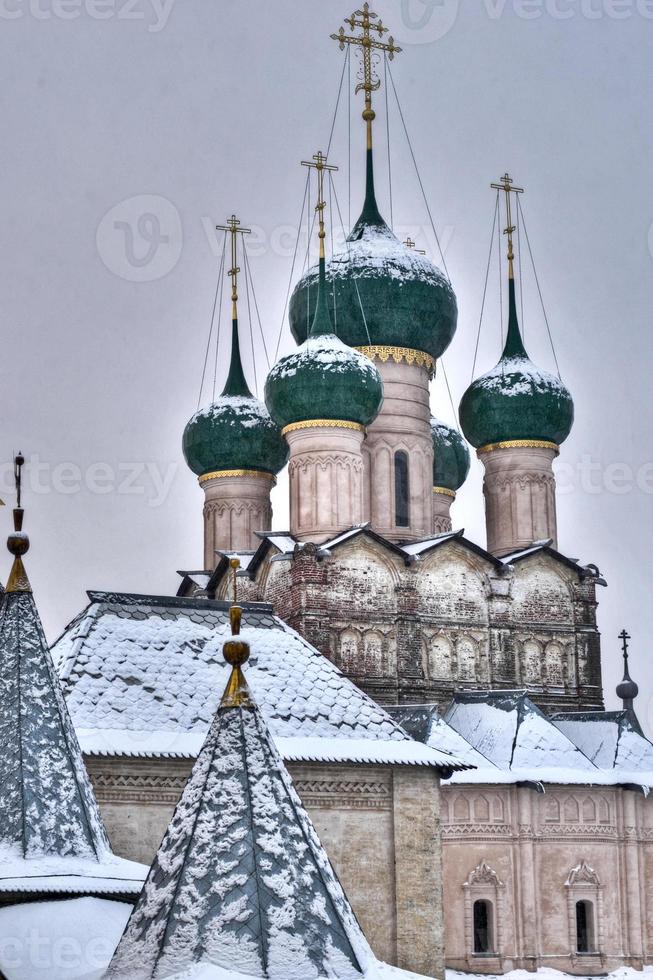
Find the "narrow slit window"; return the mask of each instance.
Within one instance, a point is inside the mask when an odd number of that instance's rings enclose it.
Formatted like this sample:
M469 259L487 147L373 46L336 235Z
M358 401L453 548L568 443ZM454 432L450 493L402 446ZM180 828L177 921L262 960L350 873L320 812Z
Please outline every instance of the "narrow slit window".
M410 523L409 504L409 467L408 454L404 451L399 451L395 453L395 525L398 527L409 527Z
M478 900L474 902L473 911L473 930L474 954L487 955L494 953L493 922L492 903L486 900Z

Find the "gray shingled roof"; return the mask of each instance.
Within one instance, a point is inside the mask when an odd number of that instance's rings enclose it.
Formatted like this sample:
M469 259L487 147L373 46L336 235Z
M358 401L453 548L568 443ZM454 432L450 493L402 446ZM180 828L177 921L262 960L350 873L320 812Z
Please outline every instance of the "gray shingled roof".
M145 868L113 857L74 730L44 636L33 595L25 577L19 591L5 592L0 602L0 814L0 892L43 891L73 891L82 893L132 892L140 890Z
M359 980L374 959L352 911L256 706L219 708L108 971L108 979L147 980L174 975L202 961L247 976L308 980L326 976L346 980Z
M84 752L109 754L195 756L200 749L228 676L222 654L222 644L228 633L228 603L203 599L136 596L110 593L89 593L90 605L69 626L53 648L72 717ZM281 753L285 759L429 765L451 770L459 767L456 757L413 741L390 716L343 675L338 668L279 619L266 604L245 604L243 635L251 647L248 681Z

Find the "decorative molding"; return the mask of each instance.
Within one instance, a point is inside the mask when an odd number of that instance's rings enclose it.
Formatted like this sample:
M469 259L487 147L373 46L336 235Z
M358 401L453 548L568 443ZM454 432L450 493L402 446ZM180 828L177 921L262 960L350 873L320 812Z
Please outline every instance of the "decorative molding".
M281 430L281 435L284 436L291 432L304 429L319 428L335 428L348 429L358 431L364 431L365 427L362 424L346 420L314 419L316 420L297 421L286 426Z
M359 346L356 349L373 361L377 359L383 363L391 359L398 364L402 362L410 364L415 364L428 370L430 379L434 376L436 365L434 358L424 352L413 349L394 346L380 345Z
M449 489L449 488L438 486L433 486L433 493L439 494L456 499L456 492Z
M335 809L392 810L392 793L390 781L375 781L339 779L308 779L294 778L294 785L304 805L310 808Z
M330 453L326 455L319 453L302 454L301 456L292 458L289 463L289 474L293 474L298 471L304 472L316 468L326 471L334 466L349 469L358 474L363 472L364 467L361 456L353 453L342 452L344 453Z
M479 885L484 886L488 885L497 889L505 887L495 871L483 860L470 872L466 882L463 884L463 888L472 888Z
M583 859L580 863L571 870L565 883L565 887L577 887L575 886L601 888L601 883L599 877L595 870Z
M559 455L559 446L555 443L544 440L521 440L509 440L488 444L477 449L477 456L481 456L496 450L516 448L539 448L552 450Z
M269 473L263 471L243 469L227 469L207 473L198 477L199 484L202 485L211 480L222 478L244 478L242 477L261 479L268 481L274 486L277 481L275 476Z
M188 773L174 774L156 773L113 773L93 771L92 780L98 803L167 803L176 804L188 779Z

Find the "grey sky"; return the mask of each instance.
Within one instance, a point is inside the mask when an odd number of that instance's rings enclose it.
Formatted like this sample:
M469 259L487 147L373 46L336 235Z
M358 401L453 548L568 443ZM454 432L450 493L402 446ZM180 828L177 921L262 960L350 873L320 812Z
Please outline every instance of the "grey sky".
M2 164L0 244L2 267L2 459L19 448L42 464L26 476L26 528L33 539L28 568L50 639L84 605L86 588L168 593L177 588L175 569L200 566L202 494L180 456L181 431L195 408L218 267L209 229L233 211L258 229L251 265L269 347L275 347L290 270L287 227L298 220L305 176L298 161L326 145L343 58L329 36L351 12L349 5L303 0L191 2L56 0L0 0ZM459 328L445 361L456 404L470 378L494 202L489 184L508 169L527 190L523 205L562 373L575 398L578 419L561 456L560 545L568 555L598 564L610 583L599 595L606 696L611 707L621 666L616 635L625 624L633 635L633 672L643 688L639 715L653 723L648 643L653 627L649 567L652 545L653 462L650 395L653 210L651 175L653 1L641 0L435 0L385 0L375 5L405 49L393 64L394 77L460 307ZM433 253L428 221L396 113L391 107L394 226ZM554 366L533 281L525 259L525 336L530 355L542 368ZM480 464L476 463L455 507L453 522L484 543ZM499 354L499 295L494 260L476 372L492 367ZM362 199L363 138L360 95L352 103L352 210L355 217ZM152 225L141 224L131 265L125 252L129 229L145 211L156 214L170 240L145 262ZM336 182L342 206L347 209L347 126L344 113L337 124L331 159L342 166ZM384 96L380 93L377 166L380 204L389 218ZM452 421L441 375L432 401L437 414ZM276 527L288 522L284 480L275 493ZM259 390L267 364L257 342ZM292 346L285 326L281 350Z

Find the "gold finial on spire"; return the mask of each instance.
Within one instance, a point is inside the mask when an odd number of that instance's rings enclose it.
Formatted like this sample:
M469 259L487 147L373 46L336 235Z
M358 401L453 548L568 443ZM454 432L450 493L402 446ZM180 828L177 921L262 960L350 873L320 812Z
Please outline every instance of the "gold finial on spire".
M324 171L337 171L339 167L327 164L327 156L322 153L322 151L318 151L313 157L312 161L302 161L302 165L316 170L318 179L318 187L317 202L314 210L318 213L319 229L319 233L320 250L319 255L320 259L325 259L325 228L324 213L326 206L326 201L324 195Z
M239 558L230 558L230 565L233 581L233 602L230 608L229 613L232 637L224 643L223 650L224 659L232 666L230 677L221 699L220 709L235 708L253 708L253 703L250 697L247 683L241 668L250 657L250 648L248 643L238 638L240 634L242 615L242 609L237 603L238 599L237 588L237 575L240 564Z
M506 171L499 184L495 183L491 184L491 188L499 191L504 190L506 198L506 204L507 226L504 230L504 234L508 236L508 251L509 279L514 279L514 261L513 234L516 229L512 222L511 193L518 194L523 193L524 189L513 185L513 180Z
M217 225L215 229L230 232L231 236L231 267L228 271L227 275L231 276L232 286L232 319L237 320L237 302L238 298L237 279L240 269L237 264L237 234L245 235L251 233L251 229L240 227L240 220L233 213L225 225Z
M29 537L22 531L24 511L21 505L22 483L22 476L21 471L25 461L20 451L16 456L14 462L14 476L16 489L17 505L13 512L14 528L14 533L7 538L7 548L14 557L14 561L6 588L6 593L25 592L32 592L31 587L21 558L29 550Z
M381 84L380 79L376 76L371 57L378 51L386 53L389 60L393 60L395 54L401 52L401 48L395 45L394 38L390 35L385 42L382 37L389 32L376 13L370 11L367 1L361 10L356 10L345 22L353 31L358 27L363 32L359 35L347 35L343 26L336 34L332 34L331 38L339 42L340 49L344 50L347 44L361 47L363 58L363 80L356 87L355 92L365 91L365 107L362 115L367 127L367 148L372 149L372 123L375 117L375 113L372 107L372 92L378 90ZM378 34L378 39L373 38L372 34Z
M425 255L427 251L419 249L416 249L416 242L412 240L412 239L409 235L403 243L406 247L414 251L418 254Z

